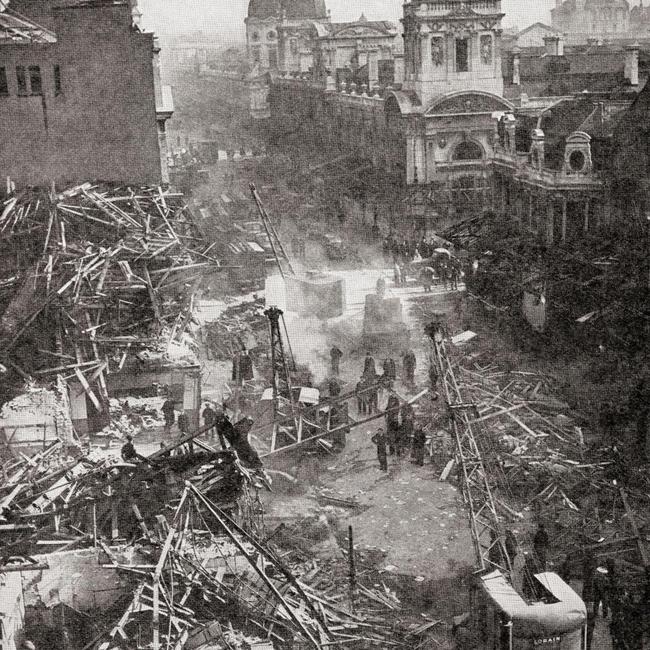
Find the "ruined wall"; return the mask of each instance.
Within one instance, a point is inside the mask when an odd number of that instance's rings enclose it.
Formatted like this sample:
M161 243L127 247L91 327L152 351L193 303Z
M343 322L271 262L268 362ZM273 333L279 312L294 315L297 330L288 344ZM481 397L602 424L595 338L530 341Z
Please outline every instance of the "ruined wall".
M84 180L101 180L140 183L156 183L161 181L161 164L154 88L153 35L139 33L132 28L130 8L126 5L112 6L81 6L53 10L57 43L0 45L0 66L5 68L9 94L0 95L0 177L11 176L18 186L27 184L72 183ZM28 66L39 66L42 89L31 87ZM19 89L16 66L26 66L26 88ZM59 71L61 87L57 87L55 65Z
M113 568L104 568L101 564L108 564L108 557L99 549L91 548L82 550L55 553L34 557L39 562L48 563L49 569L22 573L23 579L24 603L26 607L42 607L51 608L61 603L80 611L86 611L98 608L105 608L113 604L125 591L125 584ZM128 555L122 555L119 560L128 563ZM116 556L121 554L114 549Z

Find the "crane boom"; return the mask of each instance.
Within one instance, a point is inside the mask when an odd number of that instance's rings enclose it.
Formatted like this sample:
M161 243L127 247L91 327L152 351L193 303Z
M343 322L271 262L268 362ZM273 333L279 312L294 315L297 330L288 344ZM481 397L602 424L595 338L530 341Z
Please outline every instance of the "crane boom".
M282 265L281 259L285 260L289 274L296 275L293 267L273 223L270 218L265 208L254 184L250 183L249 187L254 200L258 209L262 223L269 241L272 250L281 275L284 279L285 275Z
M472 539L478 563L481 569L498 569L505 575L510 575L513 567L506 549L505 538L501 533L501 526L494 502L491 484L472 428L470 412L477 407L465 401L454 373L453 365L447 353L442 327L439 323L432 323L426 330L432 341L433 347L433 358L448 410L451 428L456 448L456 458L458 465L463 496L468 509Z

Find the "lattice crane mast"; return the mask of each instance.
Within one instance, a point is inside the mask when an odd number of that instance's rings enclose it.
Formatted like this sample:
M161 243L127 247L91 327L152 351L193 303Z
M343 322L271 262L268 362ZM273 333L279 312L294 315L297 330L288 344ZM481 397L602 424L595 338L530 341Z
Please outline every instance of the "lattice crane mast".
M512 564L507 552L505 540L493 497L493 487L486 471L479 447L474 433L470 415L476 412L476 406L465 402L455 376L452 362L447 354L442 323L433 323L426 327L426 334L431 338L433 351L432 363L435 364L440 384L449 414L450 425L453 433L462 492L469 514L471 534L477 560L481 570L498 569L506 576L511 576Z

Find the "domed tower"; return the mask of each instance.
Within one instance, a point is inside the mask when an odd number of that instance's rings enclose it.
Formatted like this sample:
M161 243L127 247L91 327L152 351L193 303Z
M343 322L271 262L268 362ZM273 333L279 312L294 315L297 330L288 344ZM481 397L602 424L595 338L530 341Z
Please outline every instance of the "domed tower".
M330 21L328 12L324 0L280 0L282 14L282 18L279 28L279 68L282 73L306 73L313 67L313 59L314 39L326 33L326 26Z
M261 72L278 68L278 26L282 19L283 8L281 0L250 0L247 17L245 21L246 27L248 57L251 69Z

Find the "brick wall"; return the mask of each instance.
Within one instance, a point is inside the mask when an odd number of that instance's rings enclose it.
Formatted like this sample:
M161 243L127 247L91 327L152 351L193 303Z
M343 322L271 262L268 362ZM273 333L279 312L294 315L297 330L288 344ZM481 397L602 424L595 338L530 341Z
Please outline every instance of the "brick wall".
M58 185L89 180L100 180L143 184L161 182L161 162L154 86L153 35L141 33L131 28L131 7L125 5L83 6L53 9L51 23L58 42L50 44L0 44L0 66L5 68L9 94L0 96L0 179L10 175L18 187L29 184L48 185L53 181ZM29 66L39 66L42 94L32 94L29 80ZM20 93L15 66L24 66L28 80L26 93ZM56 89L55 66L60 70L60 93Z

